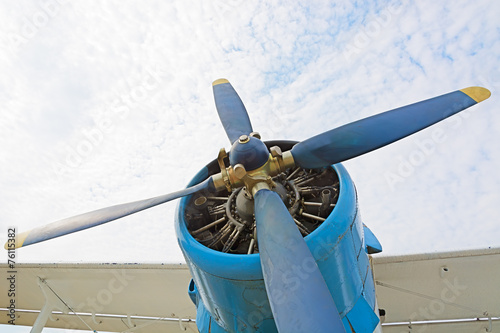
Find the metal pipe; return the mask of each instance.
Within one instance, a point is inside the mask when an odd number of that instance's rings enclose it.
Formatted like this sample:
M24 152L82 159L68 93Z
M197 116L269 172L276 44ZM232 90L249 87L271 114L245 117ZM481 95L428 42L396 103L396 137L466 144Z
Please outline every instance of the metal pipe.
M223 217L197 230L192 232L192 235L195 235L209 229L214 226L224 221L225 221L226 217L224 215Z
M250 243L247 254L252 254L253 252L254 247L255 243L255 239L253 237L250 242Z
M216 200L227 201L228 199L228 197L207 197L207 200Z
M305 217L306 217L317 220L322 222L326 220L327 219L314 215L304 212L300 212L299 214Z

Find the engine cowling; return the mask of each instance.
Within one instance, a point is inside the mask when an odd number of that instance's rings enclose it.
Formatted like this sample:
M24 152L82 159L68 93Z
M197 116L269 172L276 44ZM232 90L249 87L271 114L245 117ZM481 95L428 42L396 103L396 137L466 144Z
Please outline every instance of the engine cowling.
M222 235L221 226L225 221L214 223L222 219L222 208L207 208L207 200L221 200L221 193L201 193L181 199L176 216L176 230L180 247L192 274L193 280L189 287L189 293L197 307L197 324L200 332L277 332L266 292L258 253L245 254L240 248L250 248L252 235L243 236L229 248L221 244L229 239L229 233L215 245L210 246L210 236ZM297 207L297 195L283 193L283 188L289 192L296 192L297 187L290 186L286 179L294 170L276 180L278 191L292 215L300 213L303 223L298 224L328 286L347 331L373 331L378 323L374 283L367 248L376 251L381 248L375 238L376 244L365 244L363 225L359 214L355 187L348 173L341 164L322 169L309 171L325 174L326 179L337 183L327 184L332 190L324 191L304 201L305 194L300 196L301 213ZM241 203L236 204L237 195L233 194L234 202L229 200L229 193L225 193L228 197L226 204L230 206L226 220L235 219L232 234L237 232L237 226L249 233L252 227L248 212ZM188 185L194 185L219 171L217 161L213 161L200 171ZM320 218L321 213L326 214L323 221L313 218L319 222L315 227L306 213L312 209L303 202L314 202ZM294 274L289 276L290 282L306 279L308 268L297 265L293 270ZM295 142L283 141L265 142L268 147L277 145L283 150L289 150ZM324 195L329 197L331 208L326 208ZM309 234L300 228L300 224L307 230L314 228ZM202 236L202 232L207 232L208 242ZM210 232L209 224L215 224Z

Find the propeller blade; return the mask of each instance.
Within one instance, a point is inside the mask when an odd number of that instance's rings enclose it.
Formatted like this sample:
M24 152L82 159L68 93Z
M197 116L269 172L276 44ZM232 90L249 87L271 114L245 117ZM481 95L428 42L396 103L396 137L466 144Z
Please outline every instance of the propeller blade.
M257 236L261 262L267 293L276 324L279 332L345 332L338 311L324 279L313 256L296 226L291 216L278 194L266 189L261 189L254 195Z
M113 206L104 208L79 215L54 222L16 235L15 244L15 248L23 247L86 229L100 225L135 213L155 206L205 189L210 191L214 185L211 177L196 185L176 192L147 199ZM8 247L9 241L3 246L7 249L13 249Z
M237 93L227 79L219 79L213 82L213 89L216 107L219 116L231 144L235 142L241 135L248 135L253 132L251 123L248 114L244 105Z
M392 110L353 122L318 135L299 143L292 148L291 152L296 164L304 168L319 168L344 161L377 149L408 136L457 113L490 97L491 93L487 89L479 87L471 87Z

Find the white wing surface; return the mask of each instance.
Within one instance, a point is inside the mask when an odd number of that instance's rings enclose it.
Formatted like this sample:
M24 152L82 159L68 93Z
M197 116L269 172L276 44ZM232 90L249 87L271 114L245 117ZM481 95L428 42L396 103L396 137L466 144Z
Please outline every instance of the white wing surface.
M12 286L10 282L14 282L15 292L15 325L33 326L42 309L49 309L50 315L44 327L61 328L103 332L197 332L195 323L196 313L195 307L188 295L188 286L191 278L187 265L157 264L17 264L13 270L3 263L0 268L3 273L0 282L0 324L8 324L11 298L7 292Z
M386 310L383 318L383 333L418 332L431 332L435 333L448 332L500 332L500 248L399 256L373 257L373 263L379 309Z

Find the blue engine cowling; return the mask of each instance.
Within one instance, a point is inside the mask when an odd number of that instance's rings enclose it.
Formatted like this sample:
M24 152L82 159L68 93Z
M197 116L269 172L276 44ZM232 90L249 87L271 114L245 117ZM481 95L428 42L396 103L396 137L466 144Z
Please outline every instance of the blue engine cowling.
M210 249L193 238L188 230L185 217L190 197L183 197L180 202L176 216L176 229L178 241L193 278L189 287L189 293L197 308L197 325L200 332L277 332L270 306L267 297L261 268L259 254L229 254ZM347 171L340 163L332 167L338 175L340 189L337 204L326 220L315 230L305 238L307 244L317 262L335 302L347 332L373 332L379 322L376 303L374 282L368 253L381 252L381 246L371 232L364 227L359 214L355 187ZM216 160L197 173L188 186L201 182L211 174L218 172ZM301 279L307 276L307 267L291 267L295 274L289 279ZM278 145L284 150L290 149L294 142L284 141L266 142L268 146Z

